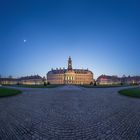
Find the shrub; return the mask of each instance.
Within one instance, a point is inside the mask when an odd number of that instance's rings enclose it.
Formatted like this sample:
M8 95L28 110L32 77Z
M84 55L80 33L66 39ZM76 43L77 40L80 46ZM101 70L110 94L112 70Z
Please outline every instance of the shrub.
M47 85L50 85L50 82L47 82Z

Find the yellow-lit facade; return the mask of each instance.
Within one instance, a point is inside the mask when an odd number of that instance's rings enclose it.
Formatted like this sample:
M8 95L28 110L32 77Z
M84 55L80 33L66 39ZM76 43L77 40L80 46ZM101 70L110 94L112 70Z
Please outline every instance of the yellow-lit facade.
M72 61L70 57L69 56L68 63L68 68L66 69L60 69L62 68L54 70L53 69L47 73L47 82L49 82L51 84L78 84L76 85L83 84L90 84L92 83L93 85L94 81L93 76L94 78L94 76L92 72L87 69L73 69L72 66Z

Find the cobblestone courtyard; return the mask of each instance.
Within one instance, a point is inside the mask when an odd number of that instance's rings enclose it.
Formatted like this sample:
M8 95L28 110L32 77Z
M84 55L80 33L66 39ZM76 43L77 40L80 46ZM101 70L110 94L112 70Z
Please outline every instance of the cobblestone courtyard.
M93 139L102 140L140 140L140 100L119 95L117 92L120 88L86 88L71 86L66 86L62 87L48 89L30 89L22 88L23 94L16 96L5 98L0 98L0 140L28 140L32 139L57 140L95 140Z

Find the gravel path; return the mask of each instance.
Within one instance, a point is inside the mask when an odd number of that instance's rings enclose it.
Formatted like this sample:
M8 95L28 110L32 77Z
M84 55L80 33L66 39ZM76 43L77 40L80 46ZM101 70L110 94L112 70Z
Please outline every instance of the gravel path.
M31 140L29 139L38 140L95 140L140 140L140 100L119 95L119 94L116 92L122 88L87 88L72 86L65 86L49 89L37 89L21 88L23 94L11 97L5 98L0 98L0 140Z

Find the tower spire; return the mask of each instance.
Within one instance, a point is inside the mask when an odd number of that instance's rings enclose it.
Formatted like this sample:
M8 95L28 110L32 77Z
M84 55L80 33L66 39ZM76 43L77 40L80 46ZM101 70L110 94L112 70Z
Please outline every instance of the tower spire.
M69 55L68 64L68 70L72 70L72 61L70 56Z

